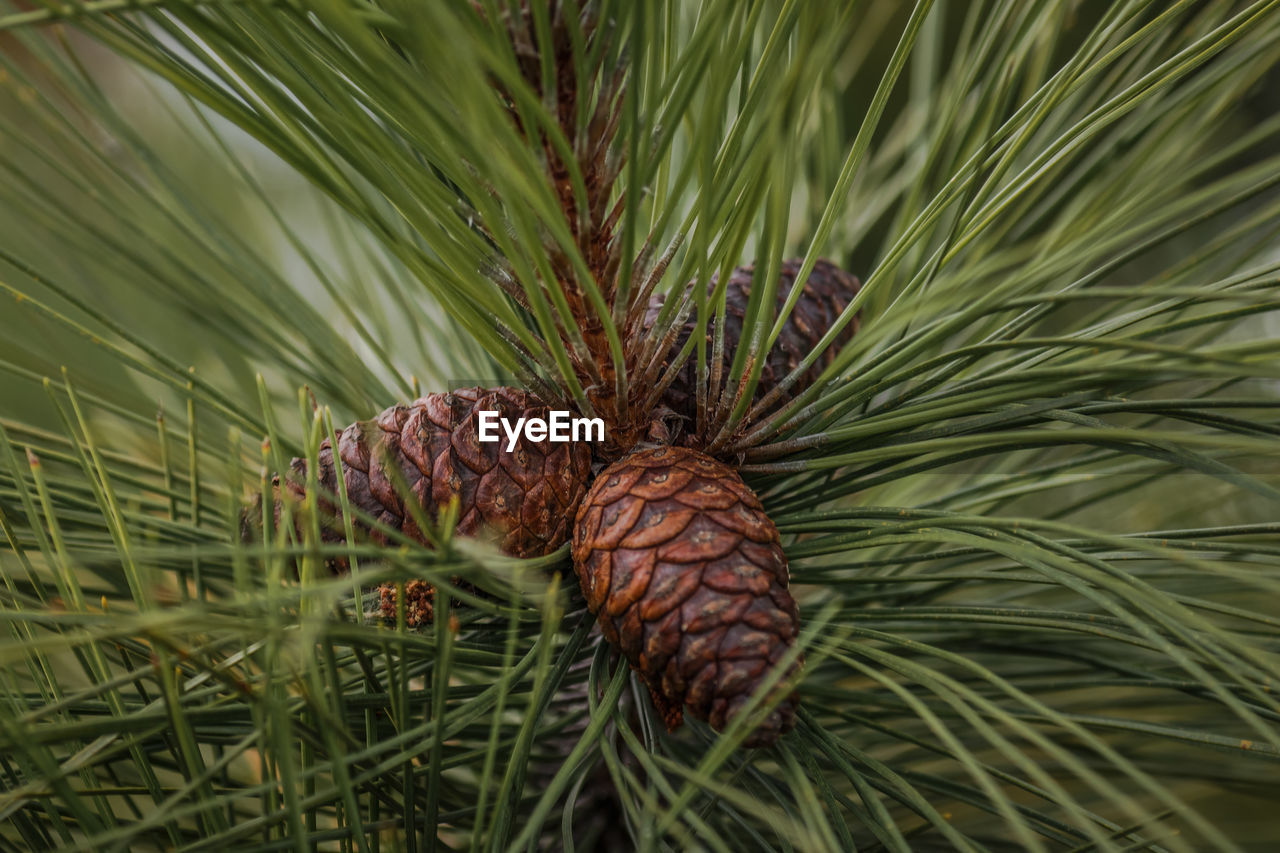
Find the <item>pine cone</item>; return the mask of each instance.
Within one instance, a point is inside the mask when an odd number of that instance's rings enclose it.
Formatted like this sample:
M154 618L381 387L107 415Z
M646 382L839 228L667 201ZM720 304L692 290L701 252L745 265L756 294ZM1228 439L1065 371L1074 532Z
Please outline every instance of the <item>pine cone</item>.
M798 607L788 591L787 564L778 533L757 498L736 472L702 453L685 448L665 447L638 451L602 471L577 513L572 554L584 595L606 638L620 649L645 682L671 731L682 723L682 706L721 731L797 638ZM794 726L797 699L793 693L779 703L744 745L765 747Z
M353 423L338 436L338 452L350 505L419 541L427 543L393 484L391 465L395 466L429 520L456 495L461 502L457 532L465 536L491 536L505 554L518 557L542 556L555 550L569 538L569 520L585 492L590 474L591 452L587 443L523 440L509 453L505 436L496 442L479 442L478 412L495 411L508 420L548 417L549 408L531 393L509 388L471 388L449 393L431 393L410 404L390 407L372 420ZM320 447L318 479L322 494L339 494L332 444L326 439ZM340 509L333 500L321 499L323 541L344 541ZM294 458L289 473L276 482L300 500L305 496L307 460ZM384 542L386 537L376 530L365 531L374 542ZM340 571L347 567L340 561L330 567ZM276 502L276 519L279 524L280 504Z
M801 363L857 294L861 285L856 277L825 260L819 258L764 365L754 394L758 401ZM726 363L731 359L740 341L755 267L750 265L735 269L726 287L726 313L719 318L725 325L724 342ZM661 397L661 403L692 423L696 421L696 380L697 358L693 352ZM823 353L783 398L784 402L793 398L816 380L822 371L834 361L840 346L849 341L858 330L859 320L856 316L842 331L836 342ZM793 259L782 262L776 309L781 310L795 283L803 259ZM676 357L694 332L697 318L690 315L670 351L668 359ZM651 299L644 320L645 331L652 328L665 301L666 294L655 294ZM713 329L709 324L706 335L708 358L714 341ZM716 288L719 276L714 274L707 286L708 295Z
M411 629L420 628L432 622L434 610L434 588L422 580L410 580L404 584L405 612L405 625ZM383 620L394 626L397 622L398 589L395 583L384 583L378 587L379 599L379 611Z

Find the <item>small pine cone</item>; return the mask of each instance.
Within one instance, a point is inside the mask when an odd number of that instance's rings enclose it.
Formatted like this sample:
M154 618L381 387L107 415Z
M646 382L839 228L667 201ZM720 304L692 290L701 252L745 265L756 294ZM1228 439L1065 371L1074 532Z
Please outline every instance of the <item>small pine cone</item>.
M430 584L420 580L408 580L404 586L405 610L405 623L408 628L415 629L431 623L433 617L434 589ZM379 608L383 619L393 625L397 624L397 601L398 593L397 584L387 583L379 587Z
M506 554L517 557L544 556L562 545L569 537L569 520L584 494L590 475L591 452L587 443L522 440L508 453L506 436L495 442L479 442L478 412L495 411L513 423L518 418L547 418L550 409L531 393L509 388L471 388L449 393L431 393L410 404L392 406L373 419L352 424L338 435L338 455L343 467L344 483L350 504L387 526L427 544L394 484L391 465L398 469L405 484L429 521L455 496L461 501L457 532L466 536L490 536ZM323 494L337 496L338 486L333 447L327 438L318 451L318 481ZM321 499L323 541L344 541L340 508L334 500ZM298 498L305 498L307 460L295 458L279 486ZM386 541L377 529L367 532L374 542ZM276 519L279 524L280 505L277 500ZM341 562L330 568L345 570Z
M637 451L601 472L578 511L573 539L573 559L588 606L597 616L604 636L620 649L648 687L671 731L681 724L683 707L721 731L797 638L798 610L789 590L787 564L777 529L752 491L732 469L697 451L674 446ZM793 693L782 700L746 742L746 746L768 746L794 726L797 698Z
M857 294L861 286L858 278L823 259L819 259L765 363L755 393L758 401L802 362ZM735 269L726 287L726 313L719 318L725 323L724 348L726 362L731 359L740 341L755 267L750 265ZM696 418L696 353L692 353L663 395L661 403L692 423ZM859 319L856 315L836 340L805 373L783 398L783 402L793 398L816 380L823 370L833 362L840 346L848 342L858 330ZM803 259L793 259L782 262L776 309L781 310L795 283ZM668 354L674 359L695 331L697 317L690 315ZM653 328L667 294L654 294L644 317L645 330ZM709 323L706 335L708 359L714 342L713 329ZM715 289L719 276L714 274L707 287L708 295Z

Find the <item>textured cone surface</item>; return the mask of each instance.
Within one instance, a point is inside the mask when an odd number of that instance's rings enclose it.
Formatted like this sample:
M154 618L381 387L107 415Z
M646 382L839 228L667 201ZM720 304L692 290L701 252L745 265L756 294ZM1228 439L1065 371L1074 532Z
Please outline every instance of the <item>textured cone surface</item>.
M507 388L471 388L449 393L429 394L408 405L392 406L373 419L349 425L338 437L337 452L350 505L387 526L427 544L395 484L397 469L410 499L418 504L429 521L456 496L460 503L457 533L492 538L505 554L518 557L544 556L568 540L570 520L584 493L590 476L590 449L585 443L520 440L510 453L500 428L500 441L480 442L478 425L479 411L495 411L513 423L519 418L547 418L550 409L529 392ZM318 480L323 496L339 494L333 446L325 439L318 453ZM323 540L338 543L344 540L340 509L333 500L321 499ZM295 458L281 486L300 500L305 496L307 460ZM383 543L386 537L376 529L368 531L370 539Z
M815 350L819 341L861 288L856 277L825 260L818 260L761 371L755 394L757 400L763 397ZM735 269L726 287L726 311L720 318L725 325L724 350L726 363L730 362L740 341L755 267L751 265ZM696 419L696 379L697 359L695 350L664 393L661 402L677 414L691 421ZM824 369L833 362L840 347L855 335L860 319L856 316L782 399L789 400L814 382ZM782 263L777 294L777 309L781 310L795 283L803 259L791 259ZM670 358L676 357L695 331L697 317L691 315L686 321L669 353ZM644 321L645 330L653 328L667 294L655 294L648 307ZM709 359L715 335L709 323L706 338ZM707 285L708 294L715 290L718 274Z
M638 451L602 471L578 512L573 541L573 557L584 595L606 638L618 647L648 686L670 729L680 725L681 707L721 731L797 639L798 609L788 590L787 564L776 529L753 492L732 469L693 449L668 447ZM745 743L748 747L769 745L794 726L797 700L793 693L780 702Z
M434 588L429 584L420 580L410 580L404 584L405 614L405 623L408 628L417 629L432 622L434 608ZM388 583L379 586L379 610L383 619L394 626L398 620L398 602L399 592L396 584Z

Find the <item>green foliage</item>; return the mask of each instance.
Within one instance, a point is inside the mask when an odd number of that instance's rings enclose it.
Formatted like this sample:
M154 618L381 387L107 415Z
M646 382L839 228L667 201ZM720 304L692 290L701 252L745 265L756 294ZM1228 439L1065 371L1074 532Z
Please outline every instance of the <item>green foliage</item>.
M608 38L573 38L580 129L618 67L627 81L617 108L619 281L594 281L527 128L541 128L553 150L571 147L552 108L522 76L498 3L316 0L89 2L6 12L0 104L0 529L8 546L0 555L0 836L6 849L378 849L579 847L622 828L644 849L1238 850L1274 838L1280 740L1279 325L1277 72L1280 18L1275 2L964 3L586 3ZM318 534L242 545L237 516L247 496L350 419L455 381L515 380L589 408L580 362L588 349L554 265L573 268L625 392L628 302L759 259L743 342L710 392L716 450L737 459L786 537L807 655L799 728L770 750L741 751L742 725L720 737L695 721L667 736L636 682L594 634L564 551L538 562L505 559L436 528L437 545L320 545ZM772 315L778 265L786 255L833 256L862 275L860 332L812 388L751 403L765 352L786 318ZM437 621L419 633L378 618L373 586L417 577L438 586ZM713 324L723 296L694 287L661 318ZM723 339L685 352L712 379ZM351 577L325 577L322 559L343 554L356 565ZM585 807L600 790L617 792L614 815ZM570 194L583 199L590 176L569 170Z

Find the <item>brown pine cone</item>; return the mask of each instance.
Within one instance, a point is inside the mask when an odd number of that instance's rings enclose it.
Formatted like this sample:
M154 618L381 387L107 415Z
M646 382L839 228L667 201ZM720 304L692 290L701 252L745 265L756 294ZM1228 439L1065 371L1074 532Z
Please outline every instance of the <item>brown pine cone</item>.
M584 493L590 476L591 452L586 442L531 442L524 439L509 453L505 434L496 442L479 442L478 412L495 411L503 418L547 418L549 407L529 392L503 387L494 389L471 388L449 393L431 393L408 405L392 406L373 419L352 424L338 435L338 452L350 505L426 544L426 539L413 520L390 475L393 464L430 521L456 495L461 502L457 533L492 538L505 554L518 557L542 556L555 550L568 539L570 520ZM323 494L339 494L332 444L326 439L320 447L318 481ZM322 499L322 540L329 542L344 541L340 508L334 500ZM305 496L307 461L296 457L279 485L301 501ZM377 529L366 531L374 542L386 541ZM342 571L347 567L339 561L330 568ZM277 500L276 518L279 523L280 506Z
M732 469L699 452L685 448L665 447L637 451L601 472L578 511L573 538L573 558L584 595L606 638L619 648L644 681L672 731L682 723L682 706L721 731L798 637L798 609L788 590L787 563L777 530L753 492ZM746 746L768 746L794 726L797 697L793 694L782 700L746 742Z
M858 278L823 259L819 258L764 365L754 394L758 401L801 363L860 290ZM755 266L749 265L735 269L726 287L726 313L719 318L725 323L724 343L726 363L731 360L740 340ZM697 352L691 354L661 398L661 403L692 423L696 421L696 380ZM856 316L783 398L785 403L817 379L821 372L833 362L840 347L851 339L858 329L860 319ZM794 285L803 259L796 258L782 262L776 309L781 310ZM668 359L676 357L694 332L697 318L690 315L670 351ZM665 301L666 294L655 294L651 299L644 320L644 329L651 330ZM708 359L711 355L714 338L713 330L709 323L706 335ZM714 274L707 286L708 295L716 288L719 276Z

